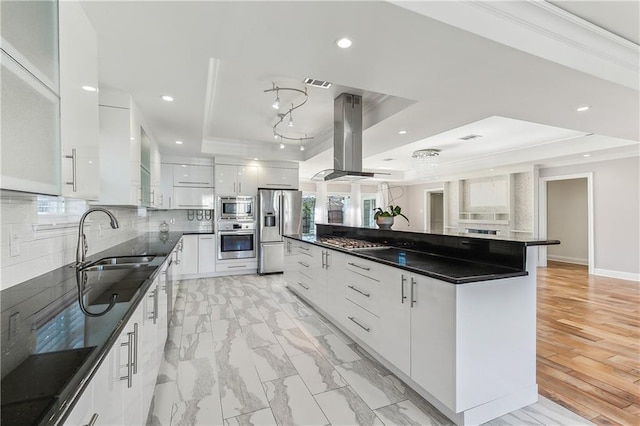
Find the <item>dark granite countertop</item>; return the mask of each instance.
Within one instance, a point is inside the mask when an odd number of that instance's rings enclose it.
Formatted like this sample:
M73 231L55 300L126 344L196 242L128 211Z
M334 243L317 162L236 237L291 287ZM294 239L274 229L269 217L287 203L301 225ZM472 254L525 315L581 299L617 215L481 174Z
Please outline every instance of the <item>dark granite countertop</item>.
M78 301L78 280L84 280L83 274L68 266L60 268L4 290L0 293L1 323L8 325L2 331L1 386L1 424L45 425L59 422L98 367L118 337L166 260L183 234L179 232L162 233L156 232L142 235L91 256L87 260L94 261L107 257L139 255L155 256L154 260L146 266L130 269L109 270L86 273L84 300L87 311L94 313L104 311L114 288L118 287L118 298L114 307L103 316L90 317L83 314Z
M359 249L344 249L320 242L316 236L287 235L287 237L345 253L365 259L395 267L455 284L461 284L528 275L527 271L488 263L478 262L450 257L403 248L390 246L383 248Z

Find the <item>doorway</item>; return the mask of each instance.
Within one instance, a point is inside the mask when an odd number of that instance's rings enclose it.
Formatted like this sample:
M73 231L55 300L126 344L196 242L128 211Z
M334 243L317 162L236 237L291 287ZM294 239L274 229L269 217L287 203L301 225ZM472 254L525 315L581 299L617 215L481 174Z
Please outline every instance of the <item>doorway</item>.
M424 223L424 228L427 232L438 233L442 233L444 230L444 191L442 187L437 189L429 189L425 190Z
M552 260L569 263L588 265L589 274L593 274L594 266L592 173L540 178L539 193L539 219L540 223L539 232L540 238L556 239L561 241L561 245L551 246L542 246L539 252L539 266L547 267L547 260Z

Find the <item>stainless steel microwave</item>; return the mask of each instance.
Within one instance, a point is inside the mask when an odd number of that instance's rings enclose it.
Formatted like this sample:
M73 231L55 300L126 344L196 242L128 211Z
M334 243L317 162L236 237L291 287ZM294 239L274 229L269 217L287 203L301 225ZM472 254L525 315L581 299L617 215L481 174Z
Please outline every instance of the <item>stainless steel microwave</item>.
M251 196L227 196L223 197L218 197L218 204L217 209L218 215L218 219L225 220L255 220L255 197Z

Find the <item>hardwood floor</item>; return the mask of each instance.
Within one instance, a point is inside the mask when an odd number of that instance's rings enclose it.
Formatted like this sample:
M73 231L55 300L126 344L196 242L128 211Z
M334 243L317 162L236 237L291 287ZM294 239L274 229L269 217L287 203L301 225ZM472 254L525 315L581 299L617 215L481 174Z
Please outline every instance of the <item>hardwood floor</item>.
M538 268L537 380L541 394L599 425L640 425L640 284L636 282L603 277L589 276L585 266L550 261L548 268Z

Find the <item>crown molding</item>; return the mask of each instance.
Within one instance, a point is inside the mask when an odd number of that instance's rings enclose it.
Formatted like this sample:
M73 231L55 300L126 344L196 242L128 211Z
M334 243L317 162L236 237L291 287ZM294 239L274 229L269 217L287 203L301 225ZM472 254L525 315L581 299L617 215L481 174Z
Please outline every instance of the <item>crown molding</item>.
M390 1L393 4L525 52L636 90L640 89L640 46L610 32L545 1L539 0L519 0L517 1L467 1L433 2ZM601 2L606 8L606 1Z

